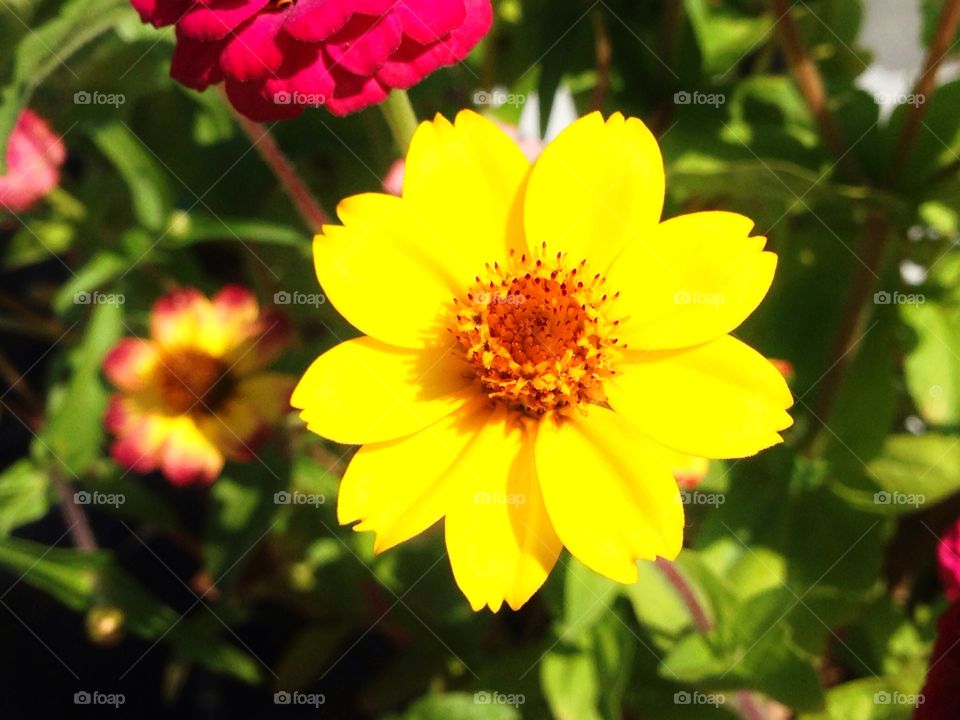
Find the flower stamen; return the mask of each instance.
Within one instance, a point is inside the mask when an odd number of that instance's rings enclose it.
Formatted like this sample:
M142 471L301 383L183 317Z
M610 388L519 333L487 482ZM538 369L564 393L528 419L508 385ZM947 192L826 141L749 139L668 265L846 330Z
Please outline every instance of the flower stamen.
M605 279L598 273L589 275L586 259L569 267L562 252L548 259L545 242L538 257L512 253L505 266L486 264L487 279L477 276L473 287L464 300L455 300L456 319L453 331L485 393L491 398L536 419L553 410L562 411L585 402L605 402L603 380L614 374L613 365L624 347L612 333L619 321L611 318L612 302L619 293L610 294L605 291Z

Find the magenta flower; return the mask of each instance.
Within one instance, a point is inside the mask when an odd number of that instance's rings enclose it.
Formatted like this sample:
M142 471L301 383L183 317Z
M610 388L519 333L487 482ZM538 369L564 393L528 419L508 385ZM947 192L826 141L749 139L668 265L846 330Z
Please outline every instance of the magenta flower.
M30 110L25 110L19 117L10 138L6 154L7 174L0 176L0 207L14 213L25 212L58 185L60 177L60 169L66 157L66 149L61 139L44 120Z
M158 27L175 24L177 40L170 75L186 86L200 90L223 81L230 100L239 111L258 122L299 116L305 107L322 105L336 115L345 115L384 100L391 89L410 87L438 68L463 60L489 29L493 18L490 0L130 0L143 19Z
M938 566L940 578L947 598L952 602L960 601L960 520L947 531L941 539L938 548Z

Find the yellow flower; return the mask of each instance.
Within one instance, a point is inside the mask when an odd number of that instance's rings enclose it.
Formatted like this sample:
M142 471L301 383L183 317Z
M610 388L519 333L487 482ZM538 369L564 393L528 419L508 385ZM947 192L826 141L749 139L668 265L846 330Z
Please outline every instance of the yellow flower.
M325 226L313 245L318 279L337 310L367 336L341 343L312 363L291 399L312 431L337 442L363 445L345 472L339 494L338 519L376 533L376 552L395 546L445 518L445 538L454 576L474 609L522 606L545 581L563 546L591 569L623 583L637 580L637 559L673 558L681 551L684 509L664 449L705 458L744 457L781 441L792 399L780 373L762 355L728 335L757 307L771 285L776 261L747 218L727 212L702 212L659 222L664 199L664 169L656 140L640 120L594 114L577 121L550 144L532 168L517 145L491 122L466 110L452 124L441 116L420 126L409 149L402 198L370 193L348 198L337 209L342 226Z

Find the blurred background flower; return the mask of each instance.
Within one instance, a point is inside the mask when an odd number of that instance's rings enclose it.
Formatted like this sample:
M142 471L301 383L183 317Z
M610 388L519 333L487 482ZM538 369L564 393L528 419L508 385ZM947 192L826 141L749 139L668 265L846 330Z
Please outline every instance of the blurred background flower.
M6 152L7 172L0 175L0 207L14 213L25 213L59 184L60 169L66 158L66 148L60 137L47 122L31 110L27 109L20 114L9 140Z
M225 460L249 461L273 424L287 411L294 378L265 370L286 346L289 325L279 313L261 310L249 289L229 285L209 300L194 289L177 290L158 300L152 309L149 338L124 338L110 351L104 362L104 373L120 391L111 397L105 421L108 430L118 436L111 449L112 457L123 466L142 474L159 469L175 485L214 481L221 472Z

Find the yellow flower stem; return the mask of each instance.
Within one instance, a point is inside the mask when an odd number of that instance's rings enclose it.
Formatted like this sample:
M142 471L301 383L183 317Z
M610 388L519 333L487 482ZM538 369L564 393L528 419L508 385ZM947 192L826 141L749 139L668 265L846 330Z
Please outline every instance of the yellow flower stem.
M404 90L395 89L380 106L395 142L401 153L405 154L418 125L418 121L408 95Z

